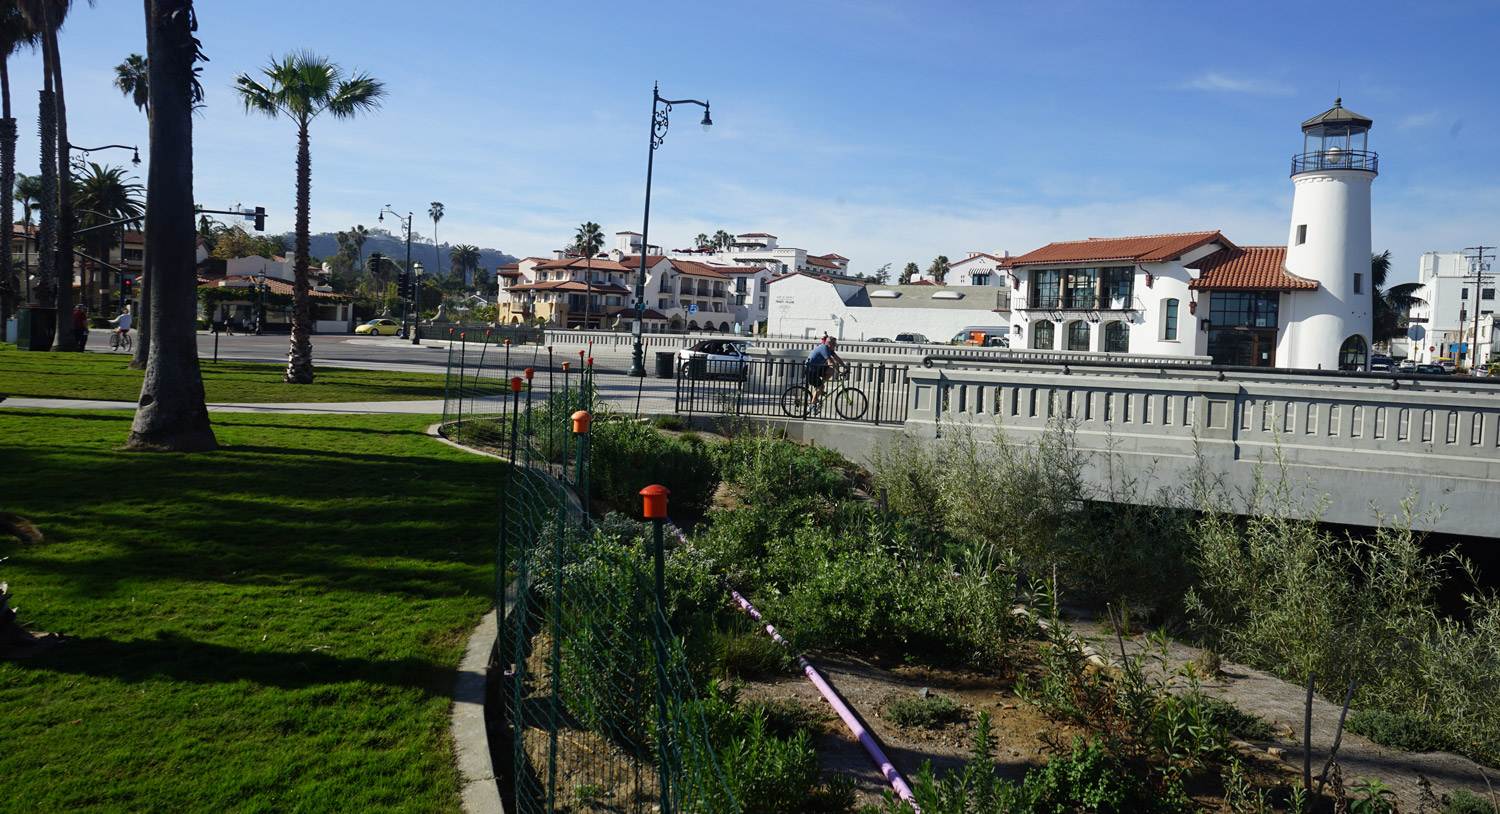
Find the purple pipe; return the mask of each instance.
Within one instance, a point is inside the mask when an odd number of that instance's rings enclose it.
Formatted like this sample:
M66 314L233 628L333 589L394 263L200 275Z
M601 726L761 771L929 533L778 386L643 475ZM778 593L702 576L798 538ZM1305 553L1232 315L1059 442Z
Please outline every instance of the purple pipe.
M798 661L804 672L864 747L899 797L910 805L915 812L921 814L912 791L867 730L863 726L837 693L823 678L804 656L798 654ZM731 590L731 594L744 610L758 622L765 623L761 614L738 592ZM773 640L785 646L791 646L777 632L773 625L765 624L765 629Z

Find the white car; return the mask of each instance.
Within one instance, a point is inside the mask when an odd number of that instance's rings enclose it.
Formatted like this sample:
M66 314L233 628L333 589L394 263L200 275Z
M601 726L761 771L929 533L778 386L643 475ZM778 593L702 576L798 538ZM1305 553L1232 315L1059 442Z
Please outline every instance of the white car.
M748 349L752 346L746 341L712 339L701 341L676 353L677 366L683 370L683 375L692 378L712 378L719 377L744 379L748 377L749 363Z

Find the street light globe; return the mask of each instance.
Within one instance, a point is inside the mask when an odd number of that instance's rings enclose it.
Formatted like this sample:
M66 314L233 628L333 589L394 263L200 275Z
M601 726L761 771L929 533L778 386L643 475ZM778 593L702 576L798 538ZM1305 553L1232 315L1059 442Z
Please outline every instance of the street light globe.
M705 133L708 132L713 124L707 106L705 106L705 115L700 123Z

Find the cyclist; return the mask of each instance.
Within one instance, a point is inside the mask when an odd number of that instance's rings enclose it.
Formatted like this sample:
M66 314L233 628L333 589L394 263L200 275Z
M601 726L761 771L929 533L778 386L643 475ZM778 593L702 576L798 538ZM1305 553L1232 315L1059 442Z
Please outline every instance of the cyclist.
M836 354L837 344L836 338L830 336L825 338L824 342L815 347L808 357L805 364L808 383L814 390L814 402L822 400L825 382L831 373L834 366L841 366L846 363Z
M133 317L128 309L123 311L116 317L109 320L110 324L116 326L114 330L116 336L112 345L117 345L122 338L129 333L133 321Z

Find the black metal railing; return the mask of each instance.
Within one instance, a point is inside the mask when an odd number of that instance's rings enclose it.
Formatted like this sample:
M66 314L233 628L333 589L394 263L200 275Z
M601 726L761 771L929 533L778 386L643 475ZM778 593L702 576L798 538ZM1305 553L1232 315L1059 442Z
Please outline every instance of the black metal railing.
M1295 175L1302 172L1341 169L1378 172L1378 154L1373 151L1330 149L1304 153L1293 157L1291 174Z
M1094 310L1098 311L1113 310L1138 310L1139 308L1133 295L1072 295L1062 294L1053 296L1033 296L1025 308L1029 310Z
M743 364L723 365L716 362L691 362L676 366L676 413L687 414L762 416L785 418L793 417L784 406L784 397L791 388L807 384L805 364L802 358L748 359ZM901 423L906 420L908 399L908 365L869 363L850 363L845 366L846 385L863 394L868 404L859 416L843 419L876 424ZM834 419L832 410L819 413L819 418ZM825 388L829 393L834 385L831 381Z

